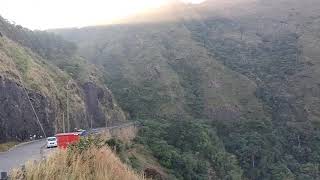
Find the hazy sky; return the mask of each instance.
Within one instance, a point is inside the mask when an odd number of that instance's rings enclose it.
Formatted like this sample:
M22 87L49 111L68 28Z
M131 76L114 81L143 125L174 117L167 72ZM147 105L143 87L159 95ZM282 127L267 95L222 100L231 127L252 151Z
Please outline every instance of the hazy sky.
M43 29L69 27L80 27L98 24L109 24L116 21L118 19L124 18L142 11L160 7L168 3L173 0L0 0L0 15L7 19L30 29ZM205 0L179 0L188 3L199 3Z

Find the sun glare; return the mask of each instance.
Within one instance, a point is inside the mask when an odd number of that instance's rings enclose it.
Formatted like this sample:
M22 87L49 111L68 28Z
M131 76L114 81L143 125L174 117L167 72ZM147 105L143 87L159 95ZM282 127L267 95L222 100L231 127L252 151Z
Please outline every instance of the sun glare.
M0 12L2 16L10 20L29 28L34 29L62 28L65 27L80 27L93 25L108 24L116 23L117 20L128 17L137 13L158 8L173 1L174 0L53 0L34 0L30 1L12 0L1 0ZM195 4L203 2L205 0L181 0L182 2Z
M195 4L199 4L204 2L207 0L180 0L185 3Z

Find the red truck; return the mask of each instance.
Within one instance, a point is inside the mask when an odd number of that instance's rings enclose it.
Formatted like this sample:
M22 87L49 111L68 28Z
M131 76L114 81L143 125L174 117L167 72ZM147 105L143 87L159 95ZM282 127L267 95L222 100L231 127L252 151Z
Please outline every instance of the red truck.
M73 133L62 133L56 134L57 141L58 145L58 147L63 149L67 148L69 144L73 144L74 143L79 142L80 138L80 133L76 132L71 132Z

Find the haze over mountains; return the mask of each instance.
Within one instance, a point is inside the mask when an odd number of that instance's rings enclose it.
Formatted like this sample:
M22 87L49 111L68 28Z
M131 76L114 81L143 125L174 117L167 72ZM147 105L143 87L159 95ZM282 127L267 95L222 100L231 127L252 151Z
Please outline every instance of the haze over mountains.
M137 141L146 147L173 178L186 179L319 179L320 147L320 78L320 0L257 0L227 1L209 0L200 4L173 4L159 11L138 15L122 24L81 28L60 29L48 30L60 36L39 32L33 32L3 23L0 27L0 32L20 44L29 48L43 58L65 77L71 77L76 81L75 85L79 89L79 100L84 104L92 102L103 109L107 118L111 112L118 112L113 121L124 121L124 113L129 120L139 120L143 125ZM97 87L108 86L114 96L101 97L99 91L110 92L105 90L94 91L93 95L90 87ZM96 112L87 105L87 110L93 117L102 113ZM98 116L96 122L107 119ZM120 105L113 103L110 107L107 102L116 102ZM6 44L12 44L11 40L5 40ZM95 97L100 98L98 103L94 102ZM83 124L75 119L75 124Z

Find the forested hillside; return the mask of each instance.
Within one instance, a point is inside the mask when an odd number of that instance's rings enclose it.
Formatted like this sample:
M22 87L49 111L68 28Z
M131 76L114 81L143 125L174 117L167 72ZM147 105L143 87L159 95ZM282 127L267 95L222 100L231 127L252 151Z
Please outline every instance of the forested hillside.
M164 167L170 169L177 179L319 179L320 147L320 133L319 129L320 115L319 59L320 21L320 2L313 0L276 0L266 1L260 0L226 1L209 0L202 4L196 5L175 4L168 10L156 15L170 18L157 22L145 22L135 19L136 23L101 27L90 27L78 29L61 29L52 31L77 44L79 48L77 52L94 64L102 67L104 82L112 91L123 109L129 113L131 119L141 120L144 125L138 140L150 149Z

